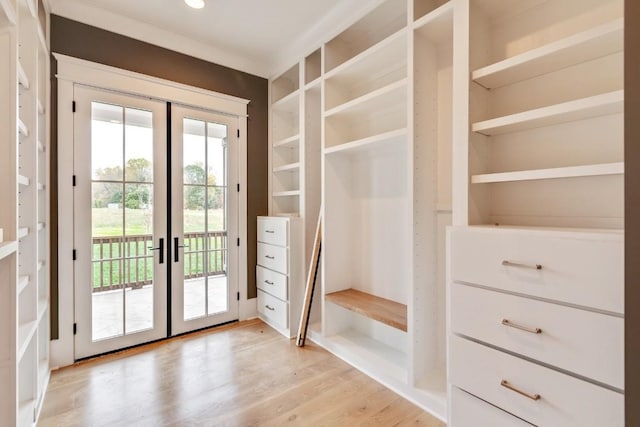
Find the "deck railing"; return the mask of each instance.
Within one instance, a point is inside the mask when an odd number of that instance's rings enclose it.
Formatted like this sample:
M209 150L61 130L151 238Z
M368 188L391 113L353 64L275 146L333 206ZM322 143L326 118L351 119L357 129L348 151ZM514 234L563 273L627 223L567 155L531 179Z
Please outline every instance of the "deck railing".
M152 283L153 273L153 253L147 249L153 245L153 235L139 235L107 237L93 237L93 292L98 292L125 288L131 288L135 289ZM209 275L218 275L226 273L227 259L227 231L216 231L207 233L184 233L184 248L183 254L185 279L197 278Z

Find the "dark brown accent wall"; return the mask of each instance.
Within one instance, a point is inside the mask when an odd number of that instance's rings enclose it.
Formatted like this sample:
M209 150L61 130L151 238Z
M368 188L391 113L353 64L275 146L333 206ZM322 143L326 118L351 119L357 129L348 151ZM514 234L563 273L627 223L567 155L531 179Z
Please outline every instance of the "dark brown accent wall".
M640 227L640 3L636 0L625 0L625 170L625 412L626 426L640 426Z
M268 214L268 83L266 79L202 60L55 15L51 15L51 51L58 53L201 88L251 100L248 106L248 122L247 189L248 201L247 208L248 242L241 242L247 245L248 259L248 285L247 294L249 298L255 298L257 293L255 281L256 245L250 242L256 242L256 216ZM52 276L52 312L57 311L57 280ZM55 121L55 78L52 83L52 121ZM57 133L52 130L52 148L57 146ZM56 172L54 163L52 167L52 183L55 183ZM58 190L52 186L52 201ZM57 316L54 317L52 325L57 325ZM57 328L52 328L54 337ZM54 202L51 209L55 209ZM52 247L56 247L52 240Z

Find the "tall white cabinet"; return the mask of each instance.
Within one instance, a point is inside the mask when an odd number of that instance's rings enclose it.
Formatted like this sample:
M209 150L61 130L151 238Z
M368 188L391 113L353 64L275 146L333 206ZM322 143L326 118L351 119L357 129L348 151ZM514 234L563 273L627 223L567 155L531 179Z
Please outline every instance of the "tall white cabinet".
M272 215L298 214L305 219L306 242L315 223L304 206L320 192L323 218L322 285L313 305L317 311L310 327L312 340L454 426L483 425L622 425L623 407L623 98L623 0L378 0L299 63L271 80L272 154ZM318 160L306 154L308 129L316 129L320 129ZM318 90L320 102L308 104L308 89ZM320 159L321 175L307 174Z
M454 126L454 227L450 230L449 368L451 427L471 425L468 419L501 419L492 425L521 425L521 419L534 425L624 426L624 378L623 99L623 2L618 0L530 0L524 1L462 0L456 2L454 75L454 117L459 126Z
M0 391L0 424L27 426L35 423L49 377L49 235L47 227L48 215L48 148L49 123L47 107L49 102L48 6L46 2L31 0L5 0L0 3L0 80L0 96L3 100L0 110L0 168L2 175L0 182L0 198L2 205L0 212L0 226L4 240L0 245Z

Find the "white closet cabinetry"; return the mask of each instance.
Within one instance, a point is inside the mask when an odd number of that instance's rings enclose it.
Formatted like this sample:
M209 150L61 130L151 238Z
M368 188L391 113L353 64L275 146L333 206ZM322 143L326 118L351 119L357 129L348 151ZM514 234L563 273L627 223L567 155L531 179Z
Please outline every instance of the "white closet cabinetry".
M45 107L49 102L48 6L45 2L32 0L0 1L0 55L3 59L0 69L0 97L4 101L0 107L0 168L3 174L0 184L0 198L2 205L0 216L0 227L4 241L0 243L0 321L3 326L0 330L0 411L3 415L0 424L10 426L27 426L35 424L49 378L49 276L48 193L48 114Z
M519 1L460 0L456 4L456 44L454 98L454 119L464 125L454 128L454 227L450 230L449 371L452 427L473 425L465 414L480 411L540 425L620 426L624 425L624 394L623 161L623 2L618 0Z
M302 258L303 250L302 220L298 218L274 217L258 217L257 227L258 231L256 281L258 290L257 303L258 313L263 320L284 335L291 338L297 334L304 289L304 266Z

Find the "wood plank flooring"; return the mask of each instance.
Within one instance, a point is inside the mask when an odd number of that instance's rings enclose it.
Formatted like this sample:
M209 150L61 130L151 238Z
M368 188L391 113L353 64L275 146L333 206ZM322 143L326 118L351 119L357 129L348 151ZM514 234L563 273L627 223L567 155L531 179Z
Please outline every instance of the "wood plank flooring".
M443 423L309 341L304 348L295 347L295 340L287 340L260 321L255 320L190 335L99 358L56 371L52 374L38 426L257 426L344 426L365 425L372 426L421 425L431 427L444 427Z

